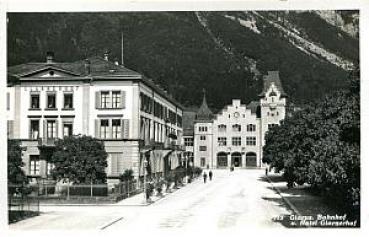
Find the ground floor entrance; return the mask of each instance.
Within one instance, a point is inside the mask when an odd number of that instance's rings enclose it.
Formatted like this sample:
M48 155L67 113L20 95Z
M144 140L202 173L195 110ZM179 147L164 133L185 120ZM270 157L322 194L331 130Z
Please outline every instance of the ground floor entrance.
M241 153L237 152L233 153L232 152L231 158L232 166L235 167L242 167L242 157Z

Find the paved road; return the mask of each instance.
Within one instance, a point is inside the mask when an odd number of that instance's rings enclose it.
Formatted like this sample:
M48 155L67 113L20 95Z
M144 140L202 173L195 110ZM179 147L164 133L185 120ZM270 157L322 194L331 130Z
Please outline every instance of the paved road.
M260 179L264 174L263 170L237 170L231 173L227 170L214 170L214 180L204 184L201 179L184 187L149 206L134 207L120 206L76 207L42 207L43 215L11 225L10 230L51 229L103 229L103 231L131 230L135 231L139 230L176 229L190 230L201 229L205 227L209 230L230 229L235 229L282 227L279 223L272 220L275 216L291 214L284 206L280 205L281 197L272 190L270 184Z

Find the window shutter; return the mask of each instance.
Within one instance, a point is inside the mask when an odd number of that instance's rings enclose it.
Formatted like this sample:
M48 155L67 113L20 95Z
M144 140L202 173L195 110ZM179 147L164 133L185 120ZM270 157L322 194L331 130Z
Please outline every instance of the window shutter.
M122 109L126 108L126 92L125 91L121 91L121 101L120 108L124 108Z
M47 137L47 121L45 118L43 121L43 139L45 139L46 141Z
M54 139L57 138L58 138L58 132L59 128L58 124L58 120L56 118L55 123L55 135Z
M100 91L96 91L98 92L95 92L95 102L96 108L101 108L101 98L100 100L101 96L101 92Z
M99 119L95 119L95 136L96 138L100 138L100 120Z
M13 121L11 120L7 120L7 134L9 139L12 139L13 137L13 123L12 123Z
M10 110L10 94L8 91L7 96L7 110Z
M123 138L124 138L128 139L129 137L129 119L123 119Z
M121 132L121 138L125 138L124 135L124 126L125 128L124 123L124 119L121 119L121 128L120 126Z
M30 120L29 123L29 137L31 140L32 136L32 130L31 123L32 125L31 121L33 120Z
M108 138L113 138L113 130L112 119L110 119L108 120L109 126L109 131Z

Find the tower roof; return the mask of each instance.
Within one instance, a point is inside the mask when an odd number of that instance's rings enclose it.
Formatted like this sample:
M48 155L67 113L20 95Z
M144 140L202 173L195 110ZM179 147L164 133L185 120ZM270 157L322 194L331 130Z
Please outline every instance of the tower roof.
M264 86L263 84L263 89L262 93L259 94L260 97L264 97L266 93L269 89L272 83L274 83L274 84L281 94L281 97L287 97L287 95L284 91L282 84L279 77L279 71L268 71L268 75L263 76Z
M208 121L213 119L213 114L211 110L209 108L206 101L206 94L204 88L203 91L203 100L201 105L199 109L196 114L196 120L199 121Z

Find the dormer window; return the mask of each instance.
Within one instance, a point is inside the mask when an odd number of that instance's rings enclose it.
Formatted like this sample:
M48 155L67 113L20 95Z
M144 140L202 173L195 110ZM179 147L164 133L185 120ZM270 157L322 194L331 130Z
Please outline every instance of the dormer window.
M269 97L277 96L276 92L273 90L269 93Z

